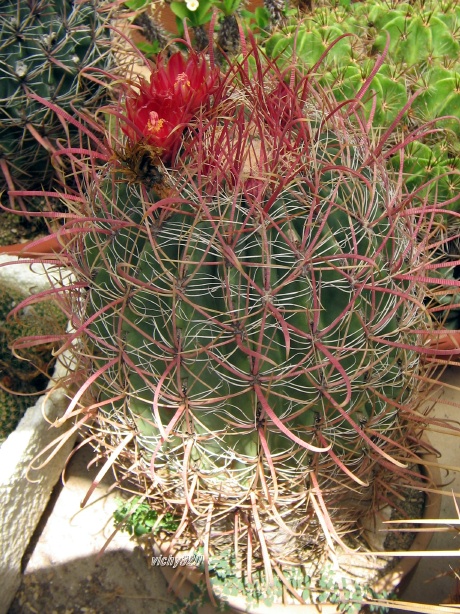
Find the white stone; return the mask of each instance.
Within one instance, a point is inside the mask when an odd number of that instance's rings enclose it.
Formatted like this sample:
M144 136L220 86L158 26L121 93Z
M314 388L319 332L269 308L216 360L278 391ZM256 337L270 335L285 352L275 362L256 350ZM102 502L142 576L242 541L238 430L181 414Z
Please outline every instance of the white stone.
M39 398L34 406L29 408L16 429L0 446L0 614L6 613L21 581L21 562L26 549L47 504L53 488L60 476L66 460L75 440L75 434L71 435L62 448L44 467L39 467L52 450L38 459L38 455L59 436L65 434L68 427L55 428L51 424L64 413L69 402L63 389L50 390L54 383L50 381L49 393ZM2 265L18 261L10 256L0 256L0 280L30 294L36 293L49 287L49 275L60 275L50 266L45 267L23 263ZM55 378L62 376L66 369L61 363L56 367Z

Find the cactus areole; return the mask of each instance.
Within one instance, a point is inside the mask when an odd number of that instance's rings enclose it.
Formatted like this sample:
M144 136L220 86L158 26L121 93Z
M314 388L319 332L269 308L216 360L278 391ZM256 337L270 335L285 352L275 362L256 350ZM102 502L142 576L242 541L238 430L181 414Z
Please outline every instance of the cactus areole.
M310 76L300 76L293 67L281 72L254 47L223 74L192 52L187 61L174 55L168 66L160 59L150 81L125 87L125 103L114 111L120 130L111 133L112 153L109 164L90 168L84 155L86 212L74 242L68 247L81 293L69 288L75 328L84 342L76 347L92 369L70 409L75 408L91 385L96 400L86 412L93 419L92 435L123 470L124 480L138 483L154 509L178 516L177 542L204 548L205 557L230 549L246 570L263 569L268 582L285 565L302 565L312 556L331 557L336 547L348 548L342 536L356 529L356 519L384 504L397 479L410 488L412 475L406 468L416 457L420 422L416 417L423 371L423 338L430 326L423 307L425 247L415 240L423 216L414 216L399 184L387 175L381 142L375 145L359 115L359 99L340 106Z

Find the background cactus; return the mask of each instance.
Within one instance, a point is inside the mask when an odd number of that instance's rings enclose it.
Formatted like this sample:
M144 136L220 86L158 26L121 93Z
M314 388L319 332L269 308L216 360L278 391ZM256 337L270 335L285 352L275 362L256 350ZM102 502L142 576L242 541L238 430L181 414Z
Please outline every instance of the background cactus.
M7 390L0 388L0 445L4 441L9 434L14 431L19 422L29 407L34 405L38 397L25 393L23 395L13 394ZM10 382L3 380L1 384L6 385Z
M159 516L170 512L179 522L174 538L178 547L203 548L206 574L210 573L209 555L228 556L243 575L262 572L268 585L286 578L284 568L301 564L315 584L314 567L348 548L344 535L362 532L356 521L391 502L396 482L398 491L420 487L421 477L408 468L419 461L420 435L430 418L418 412L431 366L421 359L432 324L422 303L429 290L424 272L430 265L433 212L391 180L385 168L385 140L375 143L362 122L352 121L358 107L341 107L323 91L312 75L301 76L292 64L282 73L253 46L241 63L235 62L220 79L215 69L206 68L204 57L191 52L187 61L174 55L165 66L160 58L149 82L126 88L124 104L113 111L121 126L90 157L74 149L71 162L81 171L81 195L70 224L74 238L67 246L66 265L72 268L76 280L61 289L74 331L67 345L77 354L82 385L67 411L90 424L90 434L131 491L138 489Z
M33 405L38 398L37 394L45 388L54 362L53 351L56 347L56 337L65 332L66 320L58 306L48 301L29 305L22 309L19 304L27 298L26 293L14 288L9 284L1 283L0 288L0 442L14 429L27 409ZM12 348L17 340L23 337L34 337L35 343L39 338L42 343L27 344L23 347L18 346L13 353ZM9 316L14 309L17 314Z
M257 6L254 14L245 10L248 3L240 0L182 0L158 4L149 0L125 0L124 5L131 13L125 13L132 16L133 24L139 27L145 39L137 42L137 47L148 56L154 56L165 49L169 38L169 46L175 34L162 29L162 23L171 30L174 26L170 20L171 14L175 15L175 29L181 38L185 38L184 21L185 20L194 50L202 51L209 46L209 26L213 13L217 13L213 28L216 33L213 44L218 62L224 62L226 57L233 56L239 51L240 35L238 22L255 19L260 29L268 31L280 24L288 13L288 3L283 0L266 0L263 6Z
M399 131L407 132L418 128L425 123L449 114L455 118L437 122L436 127L445 130L431 135L412 147L404 170L413 188L421 187L431 177L449 173L440 183L436 182L437 198L447 200L456 196L460 188L460 21L460 6L458 2L417 1L413 3L376 1L371 2L356 2L347 7L330 3L324 3L301 21L280 29L265 41L265 49L270 57L289 62L293 54L308 68L314 66L329 45L340 36L351 32L354 37L345 37L336 44L327 57L325 70L321 69L321 82L327 87L331 87L338 100L351 99L369 77L377 55L384 50L388 34L390 43L385 62L372 78L369 94L363 101L367 114L373 113L373 125L386 130L395 119L400 110L416 91L421 91L404 118ZM399 169L399 156L395 155L393 163ZM434 199L434 185L428 191ZM431 152L427 161L428 147Z
M107 18L98 10L102 3L95 0L76 2L72 0L4 0L0 7L0 190L2 194L2 205L17 206L17 199L7 197L8 190L23 189L36 190L49 189L55 173L51 157L57 139L66 140L68 131L75 138L77 133L72 125L62 125L54 113L33 96L38 96L62 107L71 113L99 108L107 92L91 77L91 71L107 67L111 62L110 35L107 26ZM29 198L28 208L43 208L41 200ZM60 168L60 178L65 178L66 169ZM18 200L24 209L25 204Z

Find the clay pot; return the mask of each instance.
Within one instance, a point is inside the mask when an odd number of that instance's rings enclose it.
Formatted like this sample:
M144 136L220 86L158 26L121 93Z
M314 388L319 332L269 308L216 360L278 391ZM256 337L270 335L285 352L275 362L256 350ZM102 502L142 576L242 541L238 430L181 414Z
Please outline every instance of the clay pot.
M448 360L452 357L453 360L460 361L460 331L453 330L436 336L431 343L431 349L445 351L447 350L452 351L452 355L441 353L434 355L435 358L443 360Z
M5 254L15 256L21 258L33 258L39 256L45 256L55 254L60 254L64 252L65 246L77 236L79 231L69 224L64 227L60 227L56 232L51 232L47 235L20 243L0 246L0 254Z
M21 243L4 246L0 246L0 254L6 254L18 257L36 257L36 256L62 252L63 248L62 242L61 244L55 235L50 235L40 238L31 240Z

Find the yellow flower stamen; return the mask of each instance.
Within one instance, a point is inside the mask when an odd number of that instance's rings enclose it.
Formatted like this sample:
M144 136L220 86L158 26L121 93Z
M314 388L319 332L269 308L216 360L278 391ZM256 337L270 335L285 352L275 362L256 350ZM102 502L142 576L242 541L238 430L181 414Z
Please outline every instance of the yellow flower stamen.
M147 131L152 134L157 134L162 128L164 124L165 119L159 117L157 113L152 110L149 114L149 119L147 123Z
M185 94L191 86L190 82L186 73L180 73L176 78L174 85L174 93L177 94L180 90L182 94Z

